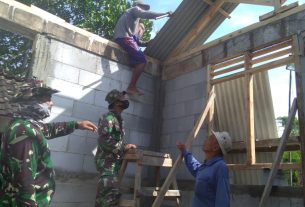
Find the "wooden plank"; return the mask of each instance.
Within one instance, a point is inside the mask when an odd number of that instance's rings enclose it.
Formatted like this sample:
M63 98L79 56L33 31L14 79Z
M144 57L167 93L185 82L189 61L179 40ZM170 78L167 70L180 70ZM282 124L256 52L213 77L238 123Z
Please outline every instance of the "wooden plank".
M208 122L207 130L207 134L210 134L211 130L212 129L213 129L214 114L215 102L214 100L214 103L212 103L211 107L208 114L209 117ZM210 74L210 64L207 69L208 78L207 79L208 82L207 87L207 94L209 94L209 97L211 93L215 93L215 87L211 85L211 78L212 78Z
M199 54L200 52L201 51L206 49L217 45L235 37L244 34L253 30L267 25L289 16L296 13L304 10L305 8L305 4L300 6L283 13L281 13L276 16L265 21L256 23L249 26L226 35L222 37L212 41L206 44L202 45L199 46L175 56L167 58L163 63L163 65L166 65L175 64L189 58Z
M151 151L143 150L135 148L136 149L132 149L128 150L127 154L139 154L139 153L143 155L146 155L156 157L170 158L170 154L166 153Z
M254 164L256 163L255 142L255 138L254 117L254 88L253 90L254 85L253 74L247 73L246 77L245 86L246 92L245 90L246 98L246 132L247 138L246 136L247 146L246 144L247 152L247 164ZM246 52L245 57L245 70L248 71L252 68L251 62L251 54Z
M298 2L294 2L294 3L288 5L282 6L284 7L275 8L275 11L270 12L259 17L260 22L261 21L264 21L272 17L277 15L277 14L285 12L298 6Z
M236 70L238 70L244 68L245 64L243 62L242 64L238 64L238 65L227 68L216 72L212 72L211 76L215 77L216 76L232 72Z
M248 71L244 71L236 73L235 74L220 78L219 78L212 80L211 84L213 85L228 81L243 77L248 73L254 74L260 72L261 72L279 67L294 62L294 57L292 56L290 57L284 58L280 60L273 61L263 65L259 66L253 68Z
M288 47L292 45L292 40L290 39L277 43L273 44L270 46L265 47L258 49L256 49L256 50L252 52L252 56L253 58L259 56L265 55L266 54L283 48Z
M301 153L302 167L301 171L304 172L300 175L302 175L302 180L305 181L305 126L305 107L304 102L305 98L304 96L305 92L304 85L305 78L302 72L303 69L304 71L305 64L304 66L305 61L304 52L304 41L303 36L299 35L297 36L293 36L293 45L294 53L295 61L294 59L295 67L295 77L296 85L298 109L299 131L301 145L301 149L300 151ZM305 207L305 186L304 181L302 186L303 190L303 204ZM301 62L302 59L302 64Z
M169 57L174 56L180 53L185 51L187 48L193 41L203 30L208 24L213 17L217 14L217 12L224 2L223 0L216 0L212 6L210 6L209 10L206 12L204 14L202 19L198 21L197 22L193 27L193 28L183 39L177 46L169 56Z
M275 156L275 159L272 165L272 168L265 187L263 194L260 201L259 207L263 207L270 193L273 182L276 176L277 171L280 165L280 164L284 150L285 145L290 133L292 124L297 110L297 102L296 98L295 98L292 104L288 119L283 134L282 133L280 144Z
M231 19L230 18L232 17L228 14L230 13L228 13L224 10L222 8L218 8L220 9L218 10L221 14L227 18ZM210 0L203 0L203 1L211 6L215 3Z
M141 160L138 162L142 165L151 166L157 166L168 167L172 167L172 159L168 158L160 158L145 156L143 156Z
M134 207L135 206L135 202L136 201L132 200L121 199L119 203L119 207Z
M263 62L283 56L288 55L292 53L292 49L290 48L283 50L273 53L269 55L263 56L259 58L252 60L251 59L251 64L253 64L253 65L258 63Z
M216 64L211 67L212 71L214 71L220 68L222 68L233 64L238 63L244 60L244 57L242 56L235 58L231 58L230 56L230 60L226 61L222 60L222 62L218 64Z
M160 190L160 193L156 198L153 203L152 207L159 207L161 204L164 198L164 196L170 185L175 177L177 171L179 166L180 166L182 161L182 157L183 156L179 155L176 160L167 177L162 186ZM193 129L189 135L187 139L185 145L188 150L191 145L191 144L198 134L199 131L207 115L210 108L214 102L215 97L215 93L212 93L209 98L207 104L205 108L200 115Z
M125 173L128 162L127 160L123 160L122 163L121 167L118 174L119 176L118 177L118 181L119 185L121 185L124 174Z
M140 191L140 194L146 196L150 196L157 197L159 193L159 191L154 187L142 187ZM180 197L181 195L179 190L168 190L165 195L165 197Z
M255 141L256 152L271 152L276 151L279 145L280 141L279 137L274 139L258 140ZM299 138L295 137L289 137L289 139L288 139L285 147L285 151L296 151L300 150L300 143ZM244 141L239 141L237 142L233 142L232 144L232 148L229 153L229 154L234 153L241 153L246 152L246 142Z
M274 163L256 163L252 165L242 164L227 164L228 168L231 170L237 171L242 170L256 170L267 169L271 169L273 164ZM296 170L300 170L301 168L301 164L291 163L280 163L278 169L287 170L291 169Z
M141 187L141 182L142 178L141 177L142 169L142 165L138 162L137 162L135 175L134 192L134 197L133 197L136 203L136 207L140 207L140 199L138 195L140 191Z
M270 6L274 6L274 4L273 0L225 0L225 2L236 3L254 4L257 5Z

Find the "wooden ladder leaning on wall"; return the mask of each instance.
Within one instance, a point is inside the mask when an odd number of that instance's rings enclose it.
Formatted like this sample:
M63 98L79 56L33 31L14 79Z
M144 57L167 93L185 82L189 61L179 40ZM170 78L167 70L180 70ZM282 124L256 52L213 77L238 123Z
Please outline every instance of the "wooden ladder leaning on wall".
M119 206L122 207L140 207L140 198L143 196L157 197L160 187L160 173L161 167L172 168L172 159L169 154L157 152L140 150L138 149L133 149L128 151L124 156L122 166L119 172L119 183L122 184L122 180L127 167L128 163L135 163L136 167L133 191L133 200L128 200L121 198ZM156 168L156 183L154 187L142 187L141 183L142 179L142 171L144 166L151 166ZM171 184L172 188L165 193L164 197L174 200L176 202L176 206L180 207L180 199L181 195L177 184L176 178L174 178ZM122 185L120 189L124 188Z

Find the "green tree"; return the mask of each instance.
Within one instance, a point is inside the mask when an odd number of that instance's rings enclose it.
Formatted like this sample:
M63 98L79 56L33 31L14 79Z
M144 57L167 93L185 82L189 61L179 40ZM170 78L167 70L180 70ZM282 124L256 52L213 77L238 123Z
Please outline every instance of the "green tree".
M133 0L17 0L20 2L27 5L34 5L63 19L67 22L103 37L112 40L113 35L113 31L117 21L126 9L130 8ZM32 41L22 36L1 30L0 31L0 67L10 74L20 76L26 76L30 66L32 54ZM142 39L146 41L151 39L150 33L152 30L153 22L148 20L141 21L145 24L146 30Z
M285 176L288 181L289 184L293 186L296 186L301 185L301 181L300 172L297 170L286 170L285 172ZM300 151L287 152L286 150L283 155L282 162L287 163L301 163L301 155ZM299 122L297 118L294 118L291 128L290 136L299 136ZM286 116L282 117L278 117L277 120L279 120L281 123L282 127L285 127L288 121L288 117Z

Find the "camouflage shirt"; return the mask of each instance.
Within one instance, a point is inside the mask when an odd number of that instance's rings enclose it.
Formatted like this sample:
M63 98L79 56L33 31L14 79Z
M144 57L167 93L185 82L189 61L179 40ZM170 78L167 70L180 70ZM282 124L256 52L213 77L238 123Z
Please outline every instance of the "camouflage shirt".
M0 206L3 207L48 207L54 193L55 187L53 165L50 156L50 151L47 143L47 139L51 139L57 137L66 135L73 132L76 127L76 121L44 124L43 123L33 122L23 119L19 119L12 121L1 139L0 160Z
M124 134L123 125L123 121L120 114L118 114L112 111L105 114L99 119L98 130L99 137L98 140L98 147L97 152L95 156L95 160L97 169L103 176L109 176L117 172L120 165L119 164L123 155L124 149L123 138Z

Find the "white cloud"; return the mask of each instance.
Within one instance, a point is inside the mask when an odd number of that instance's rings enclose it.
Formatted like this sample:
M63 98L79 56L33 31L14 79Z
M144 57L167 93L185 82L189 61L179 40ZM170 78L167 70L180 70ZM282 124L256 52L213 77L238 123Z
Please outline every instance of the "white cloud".
M236 27L244 27L252 24L258 22L258 18L256 14L249 12L248 13L244 13L236 14L232 15L231 19L228 21L231 22L231 26Z

